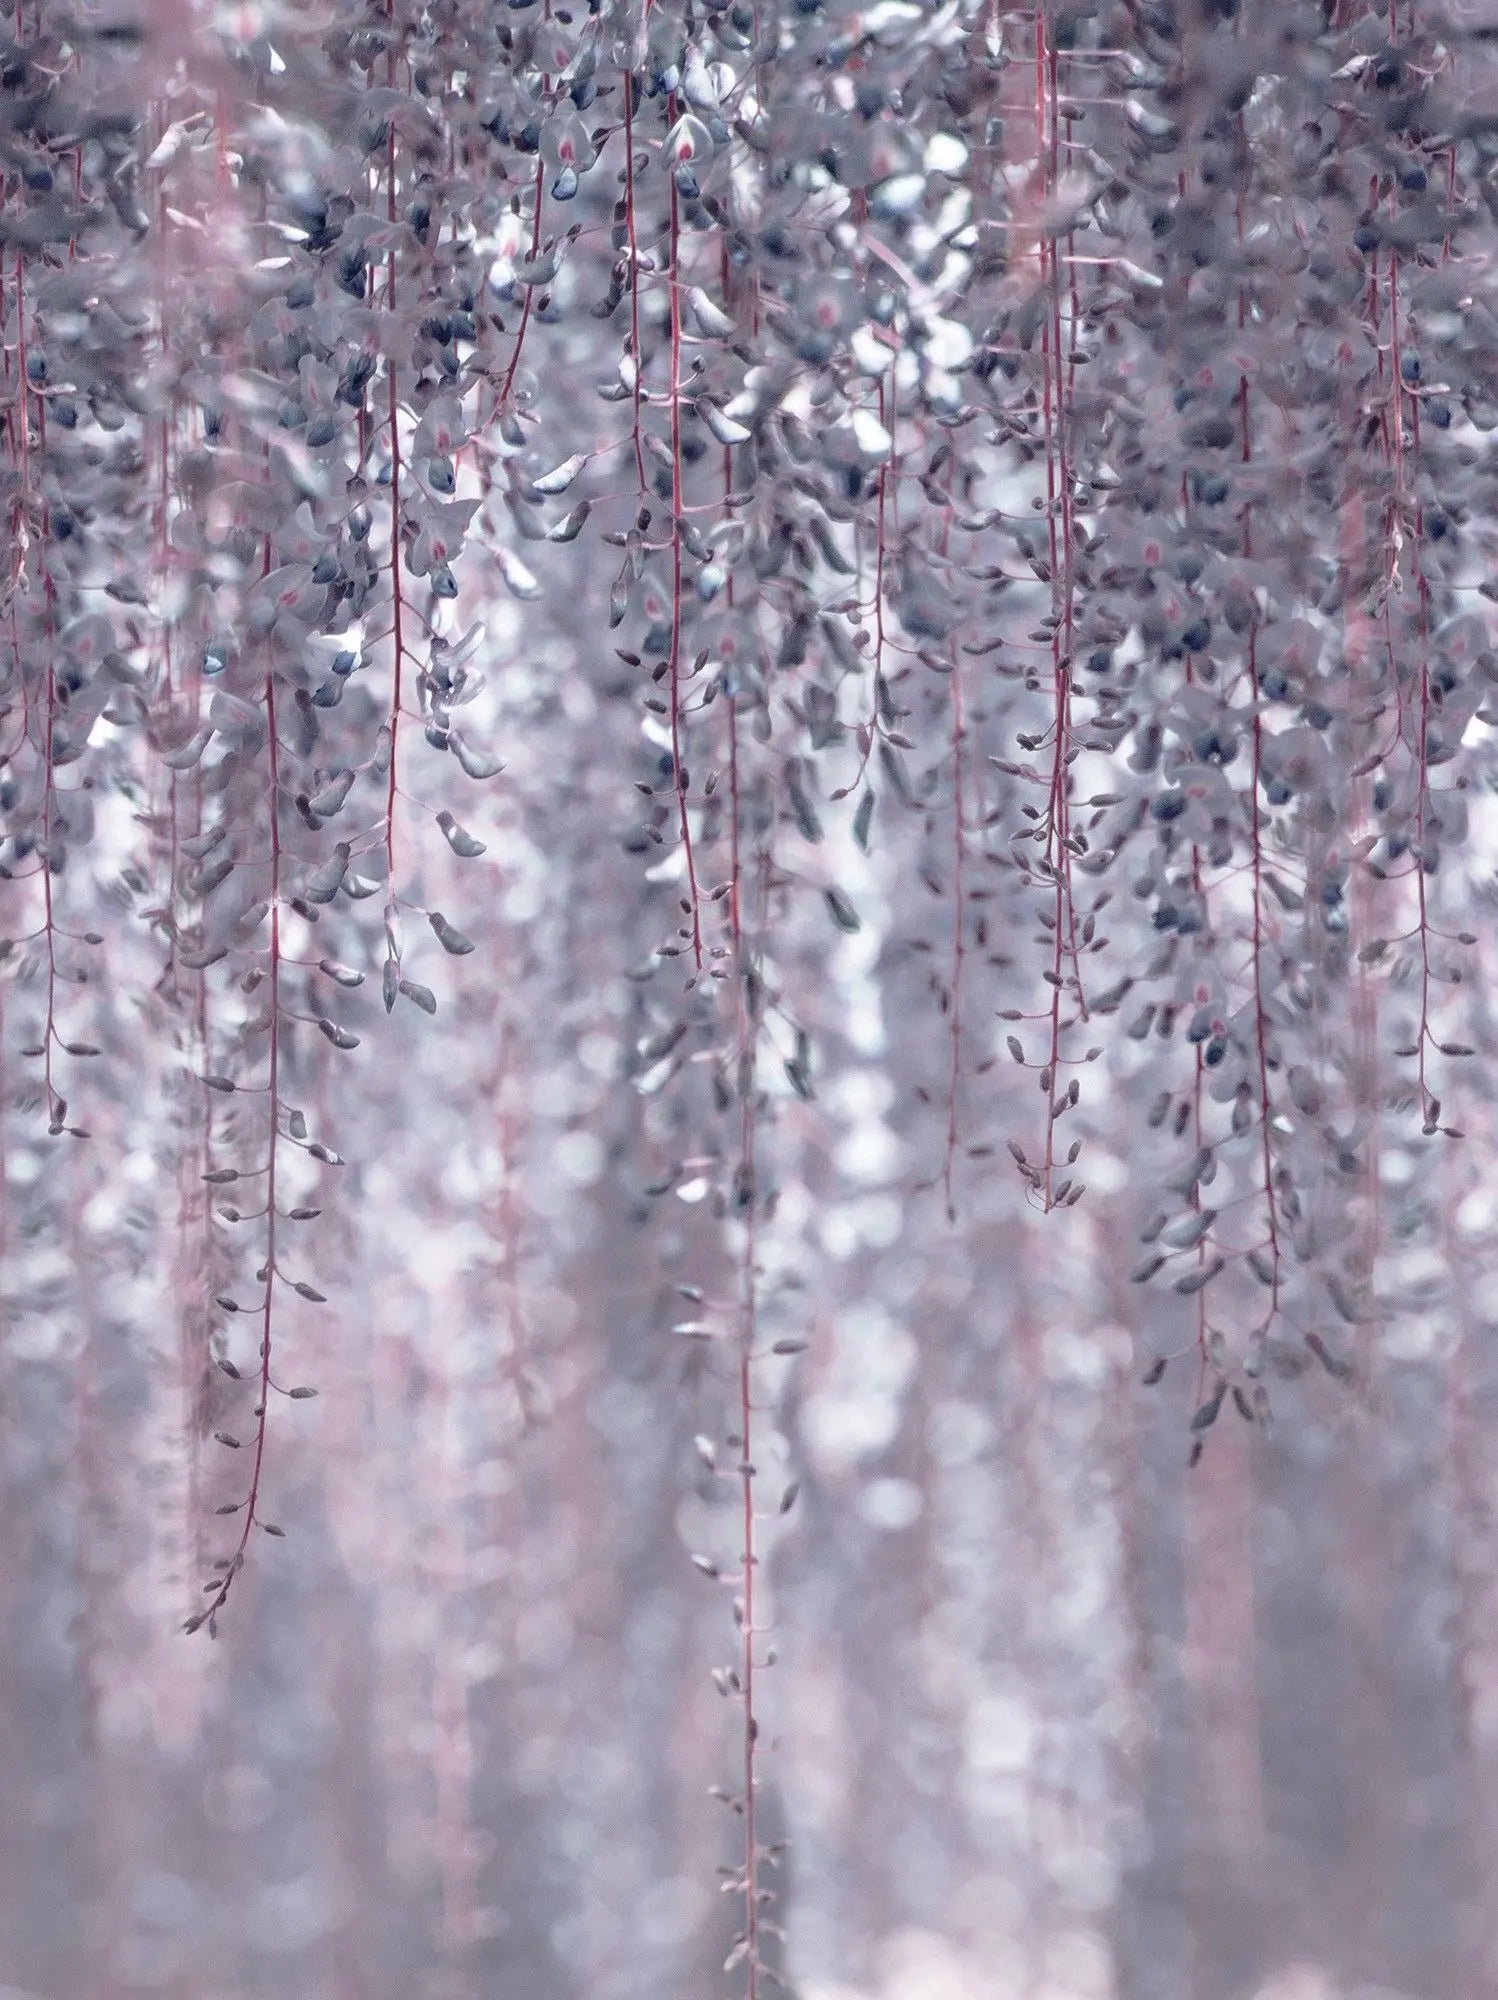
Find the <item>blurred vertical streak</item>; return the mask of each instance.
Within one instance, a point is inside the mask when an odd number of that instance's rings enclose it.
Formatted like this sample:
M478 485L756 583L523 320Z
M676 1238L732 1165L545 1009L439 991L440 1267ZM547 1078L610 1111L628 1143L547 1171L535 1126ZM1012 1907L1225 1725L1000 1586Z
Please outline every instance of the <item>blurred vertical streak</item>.
M1267 1866L1260 1763L1256 1601L1252 1526L1256 1494L1253 1459L1261 1440L1229 1410L1185 1484L1186 1633L1182 1659L1190 1741L1190 1897L1194 2000L1215 2000L1260 1970Z

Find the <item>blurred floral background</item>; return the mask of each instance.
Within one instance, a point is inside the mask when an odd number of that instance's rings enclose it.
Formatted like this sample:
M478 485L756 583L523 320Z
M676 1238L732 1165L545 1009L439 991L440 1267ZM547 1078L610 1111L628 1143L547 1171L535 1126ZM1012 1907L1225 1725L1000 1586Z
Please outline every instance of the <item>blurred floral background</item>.
M1498 1598L1495 1593L1492 962L1498 34L1478 0L875 0L242 0L0 0L0 1798L2 2000L703 2000L1483 2000L1498 1989Z

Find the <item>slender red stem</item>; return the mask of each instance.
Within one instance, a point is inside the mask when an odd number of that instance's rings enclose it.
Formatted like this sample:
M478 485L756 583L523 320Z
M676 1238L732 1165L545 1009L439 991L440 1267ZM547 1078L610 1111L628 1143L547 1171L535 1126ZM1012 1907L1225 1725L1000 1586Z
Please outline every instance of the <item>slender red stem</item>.
M682 680L683 548L681 525L684 504L681 423L681 374L682 334L679 261L680 247L679 195L673 177L670 198L670 417L672 472L672 605L669 660L670 716L673 775L687 875L692 950L697 975L702 972L704 959L700 900L688 802L687 774L683 757Z

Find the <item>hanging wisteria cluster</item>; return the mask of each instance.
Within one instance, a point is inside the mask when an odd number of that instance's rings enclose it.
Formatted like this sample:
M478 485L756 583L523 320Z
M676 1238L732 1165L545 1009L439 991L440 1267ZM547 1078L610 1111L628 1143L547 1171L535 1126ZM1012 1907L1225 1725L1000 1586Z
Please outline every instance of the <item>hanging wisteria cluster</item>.
M896 1437L902 1397L924 1394L942 1437L1028 1396L1096 1395L1194 1463L1332 1412L1394 1410L1380 1366L1431 1352L1410 1330L1477 1295L1492 1218L1479 1197L1498 1057L1488 1012L1498 388L1498 37L1461 0L946 0L311 0L0 0L0 795L3 1342L67 1389L11 1464L26 1509L64 1481L92 1651L123 1635L193 1705L186 1630L249 1644L251 1579L293 1557L272 1543L329 1537L357 1585L403 1535L435 1548L460 1636L437 1640L435 1775L447 1935L482 1935L466 1722L476 1650L506 1649L538 1603L693 1564L723 1590L707 1643L733 1725L690 1756L729 1809L727 1967L751 1997L797 1970L778 1881L830 1834L823 1792L786 1807L764 1777L766 1679L797 1591L772 1608L770 1556L817 1494L809 1535L837 1597L841 1473ZM1101 1449L1007 1444L1002 1490L959 1445L882 1482L867 1519L893 1533L951 1503L951 1547L1016 1522L1003 1585L957 1556L943 1588L968 1606L926 1665L954 1703L1022 1598L1026 1519L1036 1563L1081 1560ZM606 1501L570 1488L586 1420L639 1469L627 1549L587 1553ZM1061 1648L1080 1713L1129 1672L1086 1625ZM832 1724L792 1701L775 1731L789 1793L798 1749ZM1121 1695L1098 1773L1138 1754L1137 1713ZM606 1713L546 1725L607 1755ZM803 1642L837 1613L805 1585ZM308 1422L331 1484L308 1497Z

